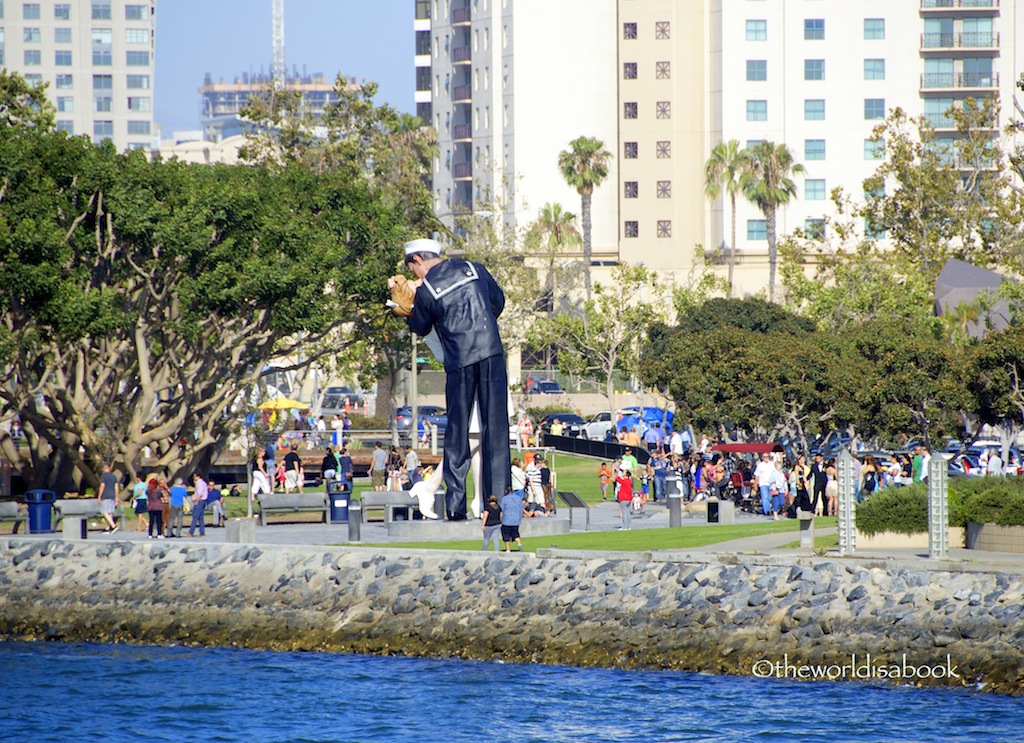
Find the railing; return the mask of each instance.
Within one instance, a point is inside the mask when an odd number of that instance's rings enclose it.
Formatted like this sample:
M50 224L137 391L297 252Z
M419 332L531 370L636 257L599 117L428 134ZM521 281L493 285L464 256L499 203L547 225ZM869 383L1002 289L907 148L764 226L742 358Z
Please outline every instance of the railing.
M456 24L462 24L471 22L471 10L467 7L462 8L456 8L452 10L451 17L453 25Z
M454 134L454 139L458 140L465 139L470 139L472 136L472 129L471 124L461 124L455 126L453 130Z
M459 163L454 165L453 172L455 178L472 178L473 173L472 170L472 163Z
M471 49L469 46L455 47L452 52L452 60L457 63L462 62L467 62L471 61Z
M999 7L999 0L922 0L921 8L926 10L931 9L955 9L959 8L976 9L992 8L994 9Z
M921 49L944 49L957 48L974 49L999 48L999 34L994 32L966 32L962 33L925 33L921 35Z
M956 128L956 121L942 113L938 114L925 114L924 117L928 122L932 128L938 129L949 128Z
M452 100L455 101L471 100L471 86L467 84L468 85L457 85L453 87Z
M921 78L921 89L944 89L949 88L953 89L970 88L996 88L999 84L999 78L998 73L922 73Z

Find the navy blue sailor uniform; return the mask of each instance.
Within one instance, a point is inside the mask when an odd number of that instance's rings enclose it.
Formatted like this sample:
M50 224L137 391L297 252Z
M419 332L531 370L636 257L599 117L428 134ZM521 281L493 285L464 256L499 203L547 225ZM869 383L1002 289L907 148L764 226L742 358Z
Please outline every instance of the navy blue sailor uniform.
M484 497L504 494L511 481L508 429L507 376L503 349L496 320L503 310L505 299L501 289L483 265L449 258L432 267L417 290L413 309L407 323L412 331L423 337L436 328L444 353L448 421L444 443L444 478L447 490L447 510L449 519L464 520L467 513L466 480L470 467L469 426L474 402L478 403L481 422L482 493Z

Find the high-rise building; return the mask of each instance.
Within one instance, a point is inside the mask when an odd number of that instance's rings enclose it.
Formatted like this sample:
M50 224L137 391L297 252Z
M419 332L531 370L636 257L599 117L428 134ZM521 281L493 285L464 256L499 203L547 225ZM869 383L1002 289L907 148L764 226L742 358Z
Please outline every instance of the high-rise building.
M56 106L57 128L73 134L90 135L94 141L112 140L118 149L150 149L155 132L153 121L155 30L155 0L134 3L121 0L77 0L66 2L16 2L0 0L0 65L24 76L29 83L48 83L48 96Z
M943 140L957 136L946 111L970 97L1000 96L1003 104L996 135L1013 113L1013 92L1024 48L1024 0L498 0L416 0L417 112L437 128L440 141L433 182L436 211L443 219L460 210L491 208L485 194L511 183L515 218L529 221L546 200L578 212L579 197L563 183L554 163L558 152L580 134L599 137L614 155L608 180L594 192L594 258L644 263L679 284L706 253L715 262L730 249L728 198L710 204L704 196L704 165L713 145L734 138L745 148L766 140L787 145L806 172L795 176L797 194L776 216L779 237L799 227L816 232L833 210L829 194L838 185L855 197L879 163L871 133L897 105L912 116L925 115ZM769 281L765 217L740 195L737 200L737 287L740 293L760 292Z

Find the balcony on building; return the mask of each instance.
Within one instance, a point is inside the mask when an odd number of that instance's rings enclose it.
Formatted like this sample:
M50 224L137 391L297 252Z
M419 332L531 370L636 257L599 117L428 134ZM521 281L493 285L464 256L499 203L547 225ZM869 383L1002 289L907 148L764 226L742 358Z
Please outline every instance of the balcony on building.
M467 45L465 46L455 47L452 51L452 59L455 64L466 64L471 63L471 47Z
M472 128L471 124L458 124L453 127L453 139L456 141L468 140L472 139Z
M921 0L920 10L922 15L936 15L969 13L973 15L983 14L987 15L999 13L999 0Z
M471 161L466 163L458 163L453 166L453 175L456 180L470 180L473 176L473 169Z
M453 27L454 26L471 24L471 9L468 7L458 7L451 10L451 19Z
M453 86L452 93L452 98L453 102L463 102L470 101L472 97L471 85L468 84L464 85L459 85Z
M921 33L921 52L947 52L961 50L973 52L989 50L996 51L999 47L1000 41L999 32L984 32L936 33Z
M944 72L940 73L921 73L921 91L949 90L970 91L974 90L981 91L989 91L997 89L999 85L999 73L979 73L967 72L949 73Z

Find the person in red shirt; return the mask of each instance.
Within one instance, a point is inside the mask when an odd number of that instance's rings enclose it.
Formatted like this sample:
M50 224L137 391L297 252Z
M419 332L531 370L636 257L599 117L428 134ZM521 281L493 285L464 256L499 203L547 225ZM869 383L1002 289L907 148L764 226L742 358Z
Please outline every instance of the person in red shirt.
M629 530L631 526L631 513L633 493L633 489L632 480L628 469L622 467L615 479L616 485L617 500L620 511L620 517L622 521L621 529Z

